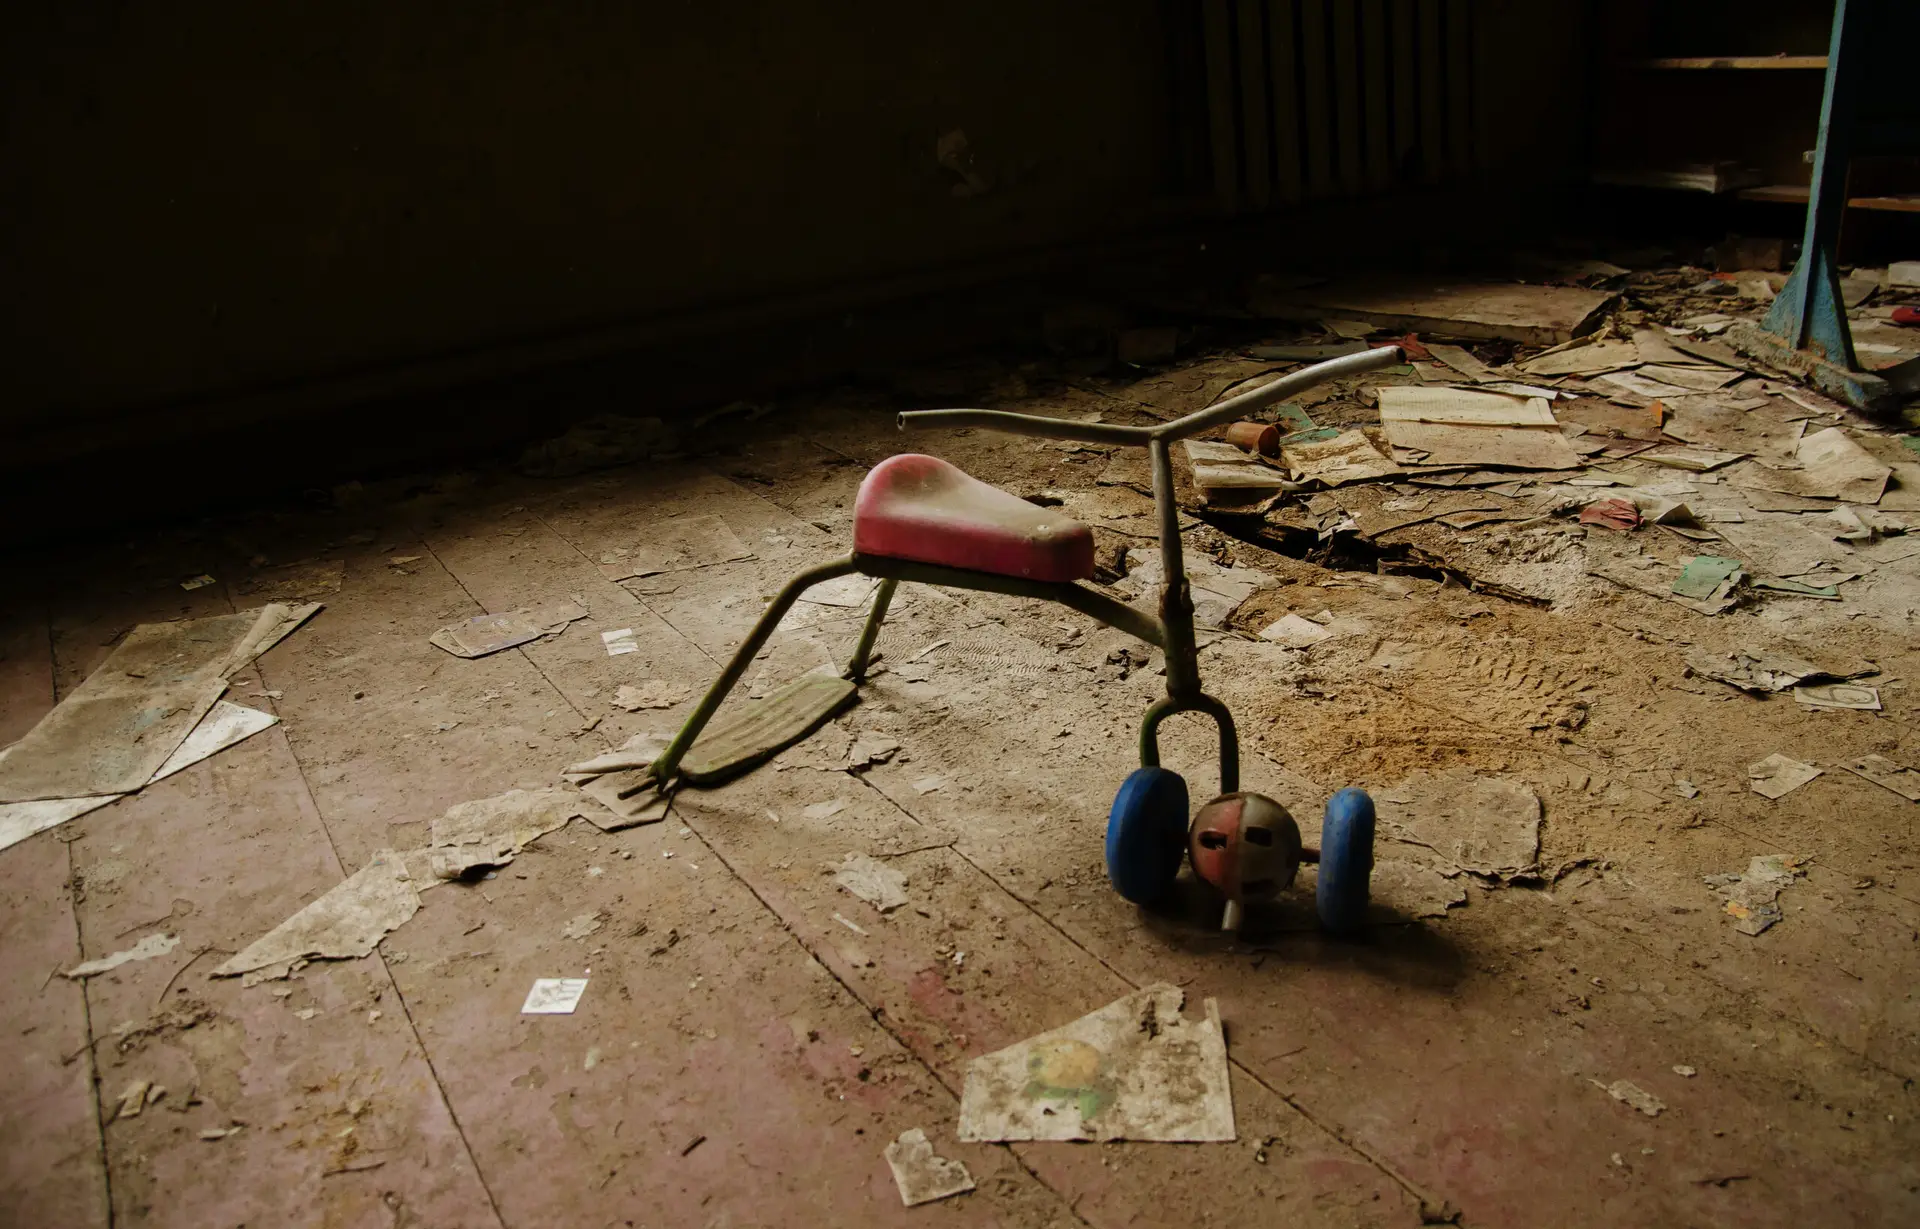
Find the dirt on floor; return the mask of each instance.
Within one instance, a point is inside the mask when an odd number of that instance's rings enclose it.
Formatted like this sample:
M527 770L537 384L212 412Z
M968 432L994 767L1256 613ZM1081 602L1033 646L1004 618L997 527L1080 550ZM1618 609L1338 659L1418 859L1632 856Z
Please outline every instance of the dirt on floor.
M602 424L581 450L546 446L533 467L347 485L321 506L129 537L63 553L0 626L0 738L23 734L135 625L304 598L323 612L233 680L228 699L277 714L279 725L137 794L0 852L17 1071L6 1106L0 1204L34 1224L534 1225L538 1224L1463 1225L1901 1224L1920 1216L1920 839L1909 799L1842 766L1869 755L1918 764L1912 695L1920 565L1901 511L1881 510L1860 536L1821 498L1795 510L1724 475L1590 453L1578 472L1505 474L1475 489L1507 520L1358 532L1365 517L1416 512L1450 491L1425 471L1233 509L1209 505L1182 459L1183 544L1201 601L1203 679L1238 722L1244 782L1290 807L1311 845L1329 794L1362 785L1382 807L1373 920L1358 940L1329 940L1315 925L1313 871L1227 936L1212 891L1185 874L1171 901L1143 911L1108 887L1101 846L1112 793L1135 765L1138 717L1165 688L1161 655L1054 604L903 585L859 703L771 762L723 787L681 790L665 820L611 833L578 818L483 877L440 887L365 960L323 961L251 986L210 970L385 850L418 849L450 805L558 783L563 768L646 734L670 735L787 576L847 550L860 478L883 457L919 449L1095 528L1100 585L1125 598L1151 595L1155 523L1142 472L1121 450L965 430L901 437L894 413L947 401L1140 426L1201 408L1290 366L1247 357L1251 341L1338 341L1308 325L1187 329L1179 359L1141 371L1078 355L984 356L724 413L679 435ZM1231 1143L961 1143L956 1122L967 1062L1162 981L1219 1004L1238 1139ZM859 585L799 605L741 687L752 694L845 658L865 614ZM1699 269L1627 275L1597 337L1621 342L1730 304ZM427 642L445 624L571 598L589 615L523 647L463 660ZM1874 690L1878 708L1837 708L1712 677L1741 654L1801 659ZM1759 371L1729 374L1756 418L1892 441L1897 433ZM971 1172L974 1192L906 1210L882 1152L913 1127ZM1299 398L1316 427L1375 425L1380 386L1456 382L1415 363ZM1213 727L1189 715L1163 727L1163 755L1203 801L1217 786ZM1579 522L1585 503L1623 494L1688 503L1693 518L1623 530ZM901 875L906 905L879 910L833 873L853 853ZM1686 559L1738 558L1748 581L1703 600L1672 591ZM573 1015L520 1014L534 978L588 978ZM180 946L80 982L58 973L164 932ZM1776 753L1821 771L1776 799L1755 790L1750 769ZM634 548L693 542L659 571L625 577ZM1484 365L1523 364L1538 347L1466 342ZM1559 376L1556 401L1641 402ZM129 1114L123 1094L137 1080L165 1090ZM1750 583L1791 577L1838 600Z

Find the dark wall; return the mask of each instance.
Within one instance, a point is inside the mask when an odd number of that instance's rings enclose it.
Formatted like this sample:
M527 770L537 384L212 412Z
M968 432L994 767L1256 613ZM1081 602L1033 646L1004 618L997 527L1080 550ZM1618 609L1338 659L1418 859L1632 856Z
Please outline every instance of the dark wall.
M155 5L42 1L5 19L0 264L5 309L0 426L43 431L209 398L825 284L966 263L984 256L1135 229L1158 209L1173 180L1167 47L1160 0L1055 0L928 7L863 0L608 3L190 3Z

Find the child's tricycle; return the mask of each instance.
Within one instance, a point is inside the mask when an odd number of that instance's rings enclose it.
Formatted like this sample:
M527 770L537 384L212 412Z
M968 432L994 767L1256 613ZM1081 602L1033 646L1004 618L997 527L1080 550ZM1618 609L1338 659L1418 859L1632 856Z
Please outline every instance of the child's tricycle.
M1237 419L1326 381L1405 361L1396 347L1383 347L1317 364L1180 419L1148 427L1070 421L974 408L901 413L900 426L978 428L1035 436L1148 449L1164 576L1157 618L1082 583L1094 576L1094 537L1084 525L970 477L948 462L916 453L891 457L870 470L857 495L852 554L795 575L775 598L651 770L654 785L713 782L751 765L805 736L851 699L865 675L878 633L898 582L909 581L1054 600L1164 650L1167 695L1148 708L1140 727L1138 768L1121 784L1109 816L1104 850L1111 881L1121 896L1144 905L1167 894L1189 854L1197 874L1225 894L1223 929L1238 930L1245 900L1270 898L1291 884L1301 862L1318 863L1317 907L1323 929L1349 934L1362 924L1368 901L1376 813L1366 792L1349 788L1336 793L1326 806L1318 850L1306 846L1289 811L1268 797L1239 789L1238 742L1229 710L1200 687L1190 587L1184 570L1170 449L1175 442ZM808 675L727 722L708 728L710 720L796 600L813 585L856 572L880 580L862 633L842 675ZM1159 765L1158 729L1167 716L1196 711L1212 717L1220 731L1220 794L1190 818L1187 785L1180 775Z

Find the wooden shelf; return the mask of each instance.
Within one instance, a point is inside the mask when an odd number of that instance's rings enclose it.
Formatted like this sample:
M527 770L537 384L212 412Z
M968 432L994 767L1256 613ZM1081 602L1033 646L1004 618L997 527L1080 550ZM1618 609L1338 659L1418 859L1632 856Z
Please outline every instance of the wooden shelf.
M1632 61L1630 66L1643 70L1666 71L1704 70L1826 70L1828 58L1824 55L1779 55L1771 56L1691 57L1669 57Z
M1848 208L1866 211L1887 212L1920 213L1920 194L1901 194L1852 197L1847 201ZM1739 190L1736 194L1742 200L1804 205L1809 201L1810 189L1804 185L1770 185Z

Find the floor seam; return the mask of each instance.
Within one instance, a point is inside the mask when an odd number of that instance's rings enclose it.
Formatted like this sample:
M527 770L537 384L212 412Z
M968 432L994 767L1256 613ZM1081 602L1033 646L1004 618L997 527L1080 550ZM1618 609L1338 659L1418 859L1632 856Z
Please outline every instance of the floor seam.
M795 946L837 983L852 1002L858 1004L884 1033L937 1085L958 1101L961 1095L884 1020L885 1010L870 1003L810 946L772 904L701 829L699 817L672 811L692 834L789 937ZM1077 1200L1071 1199L1040 1176L1012 1146L1003 1143L999 1145L1030 1178L1062 1204L1078 1224L1092 1228L1077 1210ZM638 603L715 666L720 662L641 595L632 594ZM584 551L537 515L529 513L577 554L591 563ZM909 816L916 825L926 827L917 817ZM781 508L784 515L794 515Z
M1364 1159L1384 1176L1399 1186L1425 1209L1435 1203L1428 1194L1365 1148L1302 1107L1299 1103L1275 1087L1239 1059L1229 1057L1230 1064L1268 1091L1317 1129ZM1069 934L1051 918L1007 887L1000 879L971 858L959 845L947 846L984 878L1072 947L1127 986L1137 991L1141 985ZM876 787L871 787L897 809L918 824L927 826L900 803Z
M95 1133L98 1143L103 1192L105 1197L108 1229L113 1229L118 1219L110 1157L107 1146L106 1133L107 1121L102 1100L101 1077L96 1049L99 1039L94 1034L89 990L83 980L81 987L81 999L85 1031L88 1038L86 1049ZM80 876L74 862L73 841L62 842L67 853L68 873L66 893L76 949L84 955L78 911L74 908L75 886Z
M885 1009L870 1002L817 953L755 886L696 825L696 817L682 816L683 820L704 847L755 900L798 948L840 986L852 1002L860 1005L879 1028L936 1084L957 1102L961 1100L963 1090L956 1089L887 1023ZM1069 1197L1039 1175L1010 1143L1002 1142L995 1145L1007 1153L1021 1170L1056 1198L1079 1225L1091 1227L1077 1209L1077 1199Z
M589 719L566 693L526 651L526 644L512 646L512 650L538 674L561 703L574 712L583 728ZM488 613L485 606L440 556L430 540L423 534L420 539L422 547L442 570L482 613ZM530 511L526 514L538 522L558 539L565 542L539 515ZM545 637L541 637L527 643L538 643Z
M407 1020L409 1030L434 1082L437 1091L498 1225L505 1229L507 1223L439 1073L431 1052L415 1021L405 995L392 973L384 952L376 945L373 955L378 959L381 971ZM345 865L325 816L314 793L305 768L283 725L278 724L282 742L295 766L302 793L306 796L335 860L336 870L345 878ZM253 664L265 686L266 679L265 668L257 658Z

